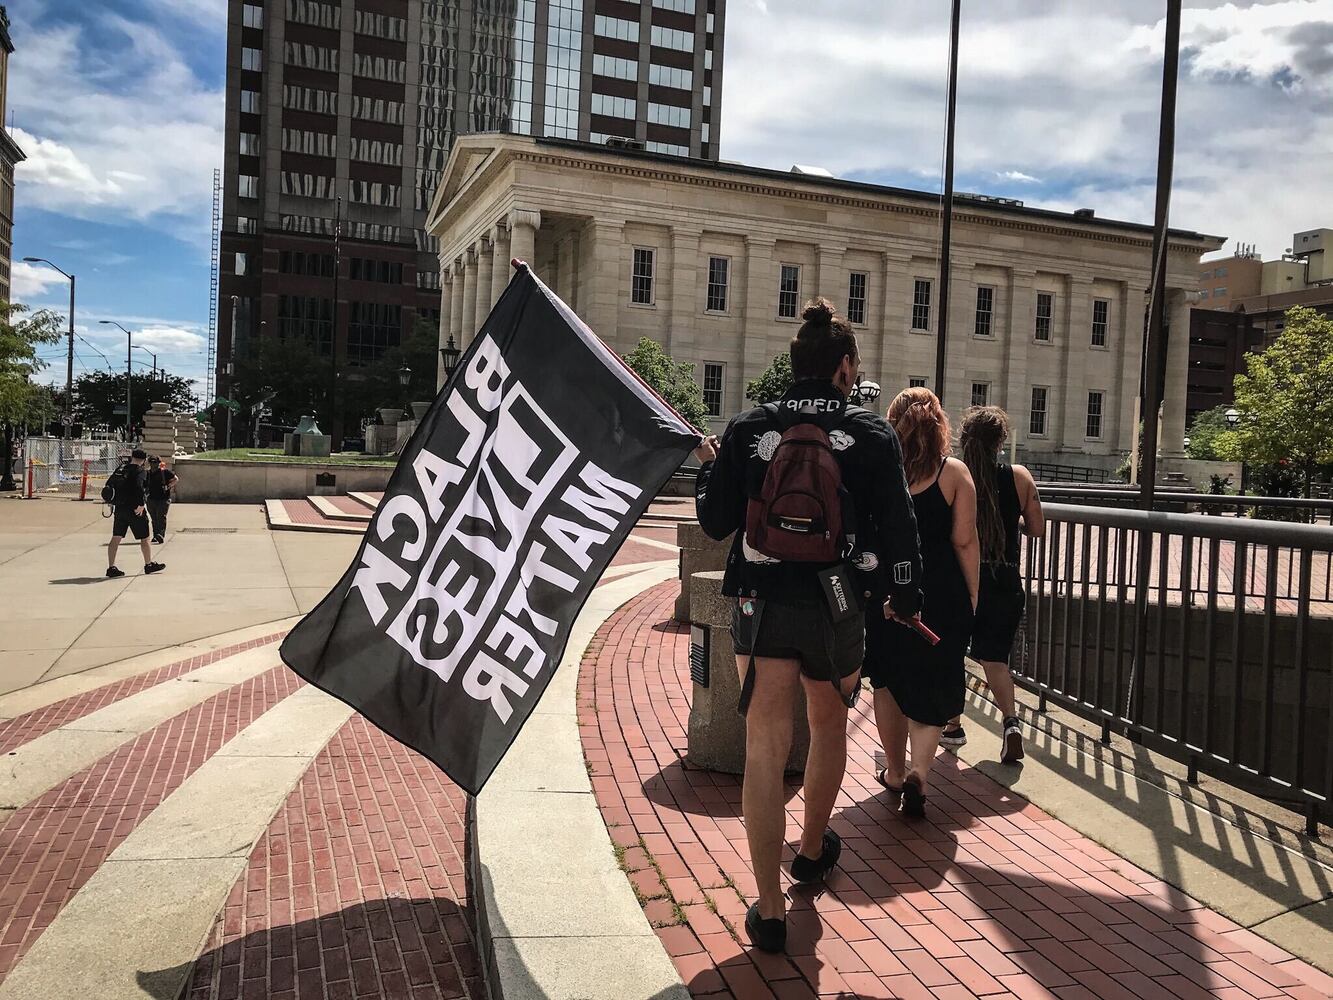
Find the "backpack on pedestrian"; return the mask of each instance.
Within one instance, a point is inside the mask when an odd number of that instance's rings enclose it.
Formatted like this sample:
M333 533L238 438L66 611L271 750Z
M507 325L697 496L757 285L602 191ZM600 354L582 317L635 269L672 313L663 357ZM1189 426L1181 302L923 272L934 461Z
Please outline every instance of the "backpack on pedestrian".
M125 485L127 464L122 464L111 473L102 488L100 493L103 503L109 506L114 506L118 491L123 489Z

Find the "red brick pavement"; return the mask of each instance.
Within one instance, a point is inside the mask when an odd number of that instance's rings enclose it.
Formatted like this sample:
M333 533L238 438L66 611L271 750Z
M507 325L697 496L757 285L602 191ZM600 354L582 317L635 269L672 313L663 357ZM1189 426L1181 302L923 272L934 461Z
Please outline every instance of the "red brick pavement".
M286 632L277 633L224 647L170 664L60 701L9 720L0 722L0 753L6 753L66 724L162 682L244 651L280 641Z
M351 998L483 998L464 870L466 795L425 759L385 736L358 716L349 721L314 762L253 851L245 877L235 886L195 970L188 1000Z
M847 780L832 822L844 841L843 861L822 895L794 889L786 956L768 956L743 946L736 932L756 891L740 816L739 779L684 766L689 688L686 629L670 621L675 583L667 583L636 598L607 622L587 652L579 682L579 725L598 803L650 920L694 996L804 1000L820 997L968 998L975 997L1154 1000L1164 998L1330 997L1332 979L1089 840L947 754L935 763L926 822L901 820L871 774L878 743L867 698L854 713ZM801 813L800 787L790 786L789 835Z
M139 736L13 814L0 828L0 978L4 977L98 867L161 801L174 791L229 739L302 684L285 666L279 667L232 687Z

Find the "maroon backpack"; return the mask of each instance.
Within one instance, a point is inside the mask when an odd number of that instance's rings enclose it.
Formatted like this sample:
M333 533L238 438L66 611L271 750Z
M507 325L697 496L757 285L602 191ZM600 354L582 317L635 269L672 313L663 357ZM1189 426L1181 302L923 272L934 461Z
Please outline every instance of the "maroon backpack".
M842 475L826 427L811 414L802 414L797 422L785 427L771 460L759 496L748 500L745 533L747 544L765 556L787 562L829 564L843 557L844 537ZM776 420L779 412L775 406L770 411Z

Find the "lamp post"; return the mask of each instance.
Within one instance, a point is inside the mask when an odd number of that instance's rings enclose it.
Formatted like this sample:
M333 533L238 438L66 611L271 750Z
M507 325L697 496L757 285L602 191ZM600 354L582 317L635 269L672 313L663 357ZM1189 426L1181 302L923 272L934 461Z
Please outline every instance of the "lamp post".
M114 325L127 335L126 400L126 441L130 442L132 435L132 359L132 332L116 321L100 320L99 325Z
M1226 410L1224 414L1228 429L1233 431L1239 426L1241 414L1234 406ZM1245 496L1247 492L1247 463L1242 459L1241 466L1241 481L1239 491L1239 496Z
M134 349L138 349L150 355L152 359L152 377L155 382L158 378L157 354L140 345L134 345Z
M867 407L874 403L882 394L882 388L879 383L859 378L851 395L853 401Z
M443 365L446 385L458 366L463 352L455 345L454 338L450 336L445 347L439 349Z
M74 275L68 273L52 262L44 258L24 257L24 261L30 263L44 263L65 276L70 282L70 302L68 324L67 374L65 404L63 417L64 425L64 439L71 436L73 423L72 404L72 377L74 358L74 332L75 290L76 280Z

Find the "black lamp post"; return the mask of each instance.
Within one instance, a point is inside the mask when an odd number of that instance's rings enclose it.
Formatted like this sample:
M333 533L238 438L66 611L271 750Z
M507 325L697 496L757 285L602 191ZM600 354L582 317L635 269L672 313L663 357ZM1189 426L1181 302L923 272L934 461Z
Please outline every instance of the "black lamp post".
M450 336L445 347L439 349L443 365L446 383L457 368L460 361L462 352L455 344L454 338Z
M1228 429L1233 431L1239 426L1241 415L1237 409L1233 407L1226 410L1224 414ZM1242 459L1241 466L1241 479L1239 495L1245 496L1247 491L1247 463Z
M869 380L858 378L858 381L851 395L853 400L864 406L871 406L882 394L882 388L879 383Z

